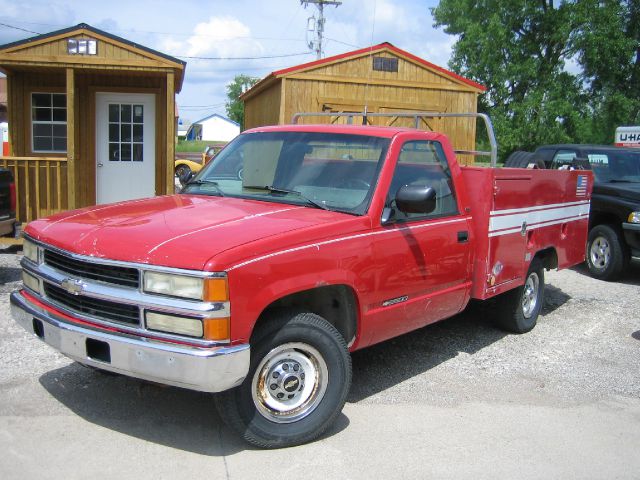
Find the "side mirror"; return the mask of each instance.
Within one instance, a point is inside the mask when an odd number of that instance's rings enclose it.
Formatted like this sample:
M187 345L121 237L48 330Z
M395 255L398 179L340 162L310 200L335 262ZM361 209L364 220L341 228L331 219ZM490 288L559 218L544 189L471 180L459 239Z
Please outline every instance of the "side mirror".
M396 205L399 210L405 213L410 213L427 214L433 212L436 206L436 192L432 187L424 185L405 185L399 189L396 195Z

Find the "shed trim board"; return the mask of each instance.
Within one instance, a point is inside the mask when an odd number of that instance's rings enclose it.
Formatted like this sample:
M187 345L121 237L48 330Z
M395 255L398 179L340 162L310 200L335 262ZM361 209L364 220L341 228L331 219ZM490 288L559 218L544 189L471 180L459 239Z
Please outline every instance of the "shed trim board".
M485 87L473 81L425 60L401 49L387 42L373 46L353 51L275 71L271 73L239 97L246 101L279 79L287 78L295 78L297 74L304 73L319 68L342 62L346 60L352 60L382 52L387 52L396 55L405 60L423 67L440 75L444 76L461 85L466 86L467 91L482 93L486 91ZM348 82L353 82L358 79L348 77Z

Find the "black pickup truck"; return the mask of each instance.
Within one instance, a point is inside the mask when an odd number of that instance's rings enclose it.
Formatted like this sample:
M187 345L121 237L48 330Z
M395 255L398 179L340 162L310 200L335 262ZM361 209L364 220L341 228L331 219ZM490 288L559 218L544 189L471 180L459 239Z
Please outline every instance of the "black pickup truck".
M588 168L593 171L595 180L591 203L589 233L586 254L588 268L593 277L605 280L615 280L627 268L631 257L640 257L640 149L592 145L565 144L561 145L548 145L537 148L533 155L536 159L544 161L546 168L564 169L577 168Z
M14 180L12 172L6 169L0 168L0 236L15 236L16 211L16 196Z

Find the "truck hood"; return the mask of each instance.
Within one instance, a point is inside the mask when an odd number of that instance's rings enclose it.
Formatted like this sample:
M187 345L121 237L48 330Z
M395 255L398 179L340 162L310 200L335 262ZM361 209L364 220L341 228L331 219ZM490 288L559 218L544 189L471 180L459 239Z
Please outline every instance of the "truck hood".
M188 269L203 270L210 259L222 252L273 236L284 237L273 241L279 246L293 241L283 238L290 232L304 230L306 241L322 235L334 234L357 221L362 225L362 218L303 206L221 197L208 197L189 195L173 195L93 207L67 212L31 222L25 229L25 233L35 239L73 253L107 259Z
M593 192L595 194L613 196L623 198L631 201L640 202L640 183L603 183L595 182Z

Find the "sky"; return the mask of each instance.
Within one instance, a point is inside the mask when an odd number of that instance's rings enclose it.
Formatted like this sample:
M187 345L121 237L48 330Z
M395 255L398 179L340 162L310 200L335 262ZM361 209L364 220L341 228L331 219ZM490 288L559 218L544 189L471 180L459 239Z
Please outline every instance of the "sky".
M83 23L188 62L183 87L177 99L182 120L195 121L215 113L225 115L226 87L238 73L261 78L274 71L315 60L317 55L308 48L308 41L314 37L308 30L308 18L318 13L314 5L304 7L299 0L173 0L0 0L0 45ZM446 68L455 38L434 27L430 8L438 4L437 0L343 0L339 7L325 6L324 56L330 56L385 42L389 42L406 51ZM189 57L215 57L215 60L194 59Z

